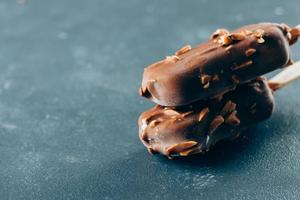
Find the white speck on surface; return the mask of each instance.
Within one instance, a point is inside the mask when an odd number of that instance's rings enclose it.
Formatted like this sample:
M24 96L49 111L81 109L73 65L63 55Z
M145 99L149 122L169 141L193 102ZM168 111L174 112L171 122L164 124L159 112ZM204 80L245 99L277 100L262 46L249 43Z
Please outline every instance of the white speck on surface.
M278 6L279 7L275 7L274 11L275 15L276 15L280 16L284 14L284 9L282 7Z
M61 31L63 32L59 32L57 35L58 38L62 40L68 39L68 33Z
M1 123L0 126L1 127L8 130L13 130L17 128L17 126L13 124L5 123Z
M17 4L21 4L22 5L26 3L28 1L24 0L16 0Z
M4 82L3 87L6 91L7 90L10 89L12 82L13 81L8 80Z
M178 177L178 181L179 183L184 185L182 185L184 189L192 189L201 190L208 187L211 187L215 185L217 181L216 176L211 173L213 172L203 172L191 173L187 171L189 170L185 170L179 174L181 175L179 176Z
M76 157L72 156L69 156L69 155L65 157L65 160L70 163L75 163L79 161Z

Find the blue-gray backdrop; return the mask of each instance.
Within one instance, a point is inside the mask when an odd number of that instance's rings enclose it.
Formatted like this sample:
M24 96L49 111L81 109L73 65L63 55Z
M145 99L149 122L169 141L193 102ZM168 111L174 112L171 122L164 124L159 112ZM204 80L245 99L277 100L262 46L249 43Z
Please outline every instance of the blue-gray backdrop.
M171 161L159 156L150 156L138 139L136 120L140 112L154 105L139 97L137 93L144 67L159 59L171 54L185 44L195 45L206 40L212 31L220 27L233 28L246 24L264 21L283 22L293 25L300 24L300 0L285 0L254 1L228 0L224 1L206 0L171 1L163 0L15 0L0 0L0 199L194 199L300 199L300 103L299 99L300 81L276 93L276 111L269 120L251 129L245 139L220 145L207 156L191 160ZM295 60L300 59L300 43L293 48L293 56Z

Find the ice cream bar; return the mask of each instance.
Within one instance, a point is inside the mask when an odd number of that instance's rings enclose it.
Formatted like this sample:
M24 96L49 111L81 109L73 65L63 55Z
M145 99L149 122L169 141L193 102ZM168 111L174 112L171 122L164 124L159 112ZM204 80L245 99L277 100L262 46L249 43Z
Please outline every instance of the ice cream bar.
M151 100L156 103L163 106L183 106L201 100L208 100L220 94L228 92L232 90L240 83L244 83L266 73L291 64L290 51L290 45L296 42L300 33L299 28L290 28L286 25L282 24L268 23L260 23L242 27L232 32L225 29L218 29L207 42L193 48L186 46L177 51L175 55L169 56L165 59L149 66L144 71L142 85L140 88L140 95Z
M157 105L151 109L146 111L141 114L138 121L139 129L139 137L150 153L159 153L171 158L175 156L185 156L208 151L212 145L220 141L238 137L241 131L253 124L263 121L270 117L274 108L274 100L272 92L267 83L265 78L260 77L252 81L243 84L239 84L234 91L229 92L224 95L209 101L201 100L189 105L175 108Z

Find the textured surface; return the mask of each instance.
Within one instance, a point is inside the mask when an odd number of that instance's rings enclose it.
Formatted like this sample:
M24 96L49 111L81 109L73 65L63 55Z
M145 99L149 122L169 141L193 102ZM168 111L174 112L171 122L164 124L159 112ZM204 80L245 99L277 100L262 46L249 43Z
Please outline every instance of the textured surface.
M143 67L170 54L187 43L194 45L206 39L210 33L221 26L235 28L245 24L263 21L284 22L293 25L300 23L299 10L300 2L296 0L290 1L249 1L242 3L237 0L220 1L196 0L187 1L145 0L110 1L90 0L27 0L0 0L0 7L0 156L0 189L1 199L252 199L299 199L300 175L300 107L299 94L292 92L300 89L300 81L276 93L277 107L271 119L250 130L246 139L219 146L206 157L191 160L171 161L159 156L150 156L138 139L137 118L140 112L153 105L139 97L137 92L141 79ZM294 48L294 58L299 60L300 44Z

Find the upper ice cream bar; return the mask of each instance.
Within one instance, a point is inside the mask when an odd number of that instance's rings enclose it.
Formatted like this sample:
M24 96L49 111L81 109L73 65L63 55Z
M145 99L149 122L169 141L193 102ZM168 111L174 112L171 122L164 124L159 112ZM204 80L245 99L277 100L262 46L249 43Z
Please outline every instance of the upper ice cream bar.
M232 32L222 29L218 29L207 42L193 48L188 45L177 51L175 55L169 56L164 60L160 61L149 66L144 70L142 85L140 89L140 95L151 100L160 105L165 106L180 106L189 104L199 100L205 100L210 99L234 89L238 83L243 83L264 74L287 65L291 62L290 53L290 45L296 42L299 35L299 28L290 28L286 25L282 24L268 23L261 23L242 27Z

